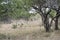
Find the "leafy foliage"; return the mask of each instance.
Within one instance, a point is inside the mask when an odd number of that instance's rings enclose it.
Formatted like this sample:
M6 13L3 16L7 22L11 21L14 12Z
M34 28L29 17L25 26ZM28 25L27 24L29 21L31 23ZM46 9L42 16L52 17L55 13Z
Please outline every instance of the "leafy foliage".
M28 10L29 12L30 8L32 1L30 0L11 0L4 2L6 1L2 0L2 2L0 4L0 21L2 18L2 20L10 18L15 19L25 18L29 18L31 14L29 14ZM31 1L31 2L30 3L30 1Z
M56 16L56 11L54 10L53 9L50 13L50 17L52 17L52 18Z
M16 19L24 18L28 18L32 15L30 14L29 13L28 11L29 11L31 6L36 4L37 5L39 6L44 4L46 1L47 0L0 0L0 20L4 20L9 18ZM51 13L52 17L54 15L56 14L52 14L53 13L55 12L53 10Z

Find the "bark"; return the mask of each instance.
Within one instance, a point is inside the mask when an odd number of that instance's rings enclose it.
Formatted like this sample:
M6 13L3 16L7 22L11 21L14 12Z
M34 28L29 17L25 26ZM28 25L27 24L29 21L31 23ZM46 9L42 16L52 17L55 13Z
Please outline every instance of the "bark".
M55 30L56 30L60 29L58 27L58 20L59 16L57 16L55 22ZM58 11L57 14L55 15L58 15Z
M42 20L44 24L44 29L45 27L47 33L48 31L49 33L50 29L49 19L48 15L46 15L42 17Z

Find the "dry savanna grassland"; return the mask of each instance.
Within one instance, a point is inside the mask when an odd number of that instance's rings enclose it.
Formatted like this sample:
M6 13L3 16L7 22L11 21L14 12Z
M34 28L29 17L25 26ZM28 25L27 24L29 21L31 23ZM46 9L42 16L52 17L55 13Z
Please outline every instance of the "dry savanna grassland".
M37 14L36 16L30 18L29 21L27 21L22 19L18 20L10 20L13 22L6 24L8 23L5 23L1 22L0 25L0 40L60 40L60 30L55 31L54 28L54 23L52 27L53 29L53 31L48 33L47 31L46 33L43 25L42 22L40 15Z

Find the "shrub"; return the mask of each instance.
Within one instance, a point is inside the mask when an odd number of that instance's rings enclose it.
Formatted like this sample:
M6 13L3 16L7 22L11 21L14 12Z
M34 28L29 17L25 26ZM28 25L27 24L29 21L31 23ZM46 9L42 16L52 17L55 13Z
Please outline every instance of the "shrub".
M14 24L12 28L15 29L17 28L17 25Z

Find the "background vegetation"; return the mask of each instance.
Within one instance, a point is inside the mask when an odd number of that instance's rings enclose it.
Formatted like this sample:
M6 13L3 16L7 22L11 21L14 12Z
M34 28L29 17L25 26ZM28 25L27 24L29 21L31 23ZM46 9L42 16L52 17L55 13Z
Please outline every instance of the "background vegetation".
M30 6L29 4L33 2L30 2L31 0L1 0L1 2L0 2L0 20L4 20L9 18L12 18L12 19L20 19L20 18L25 18L28 19L31 16L31 14L29 14ZM30 3L29 3L30 2Z

